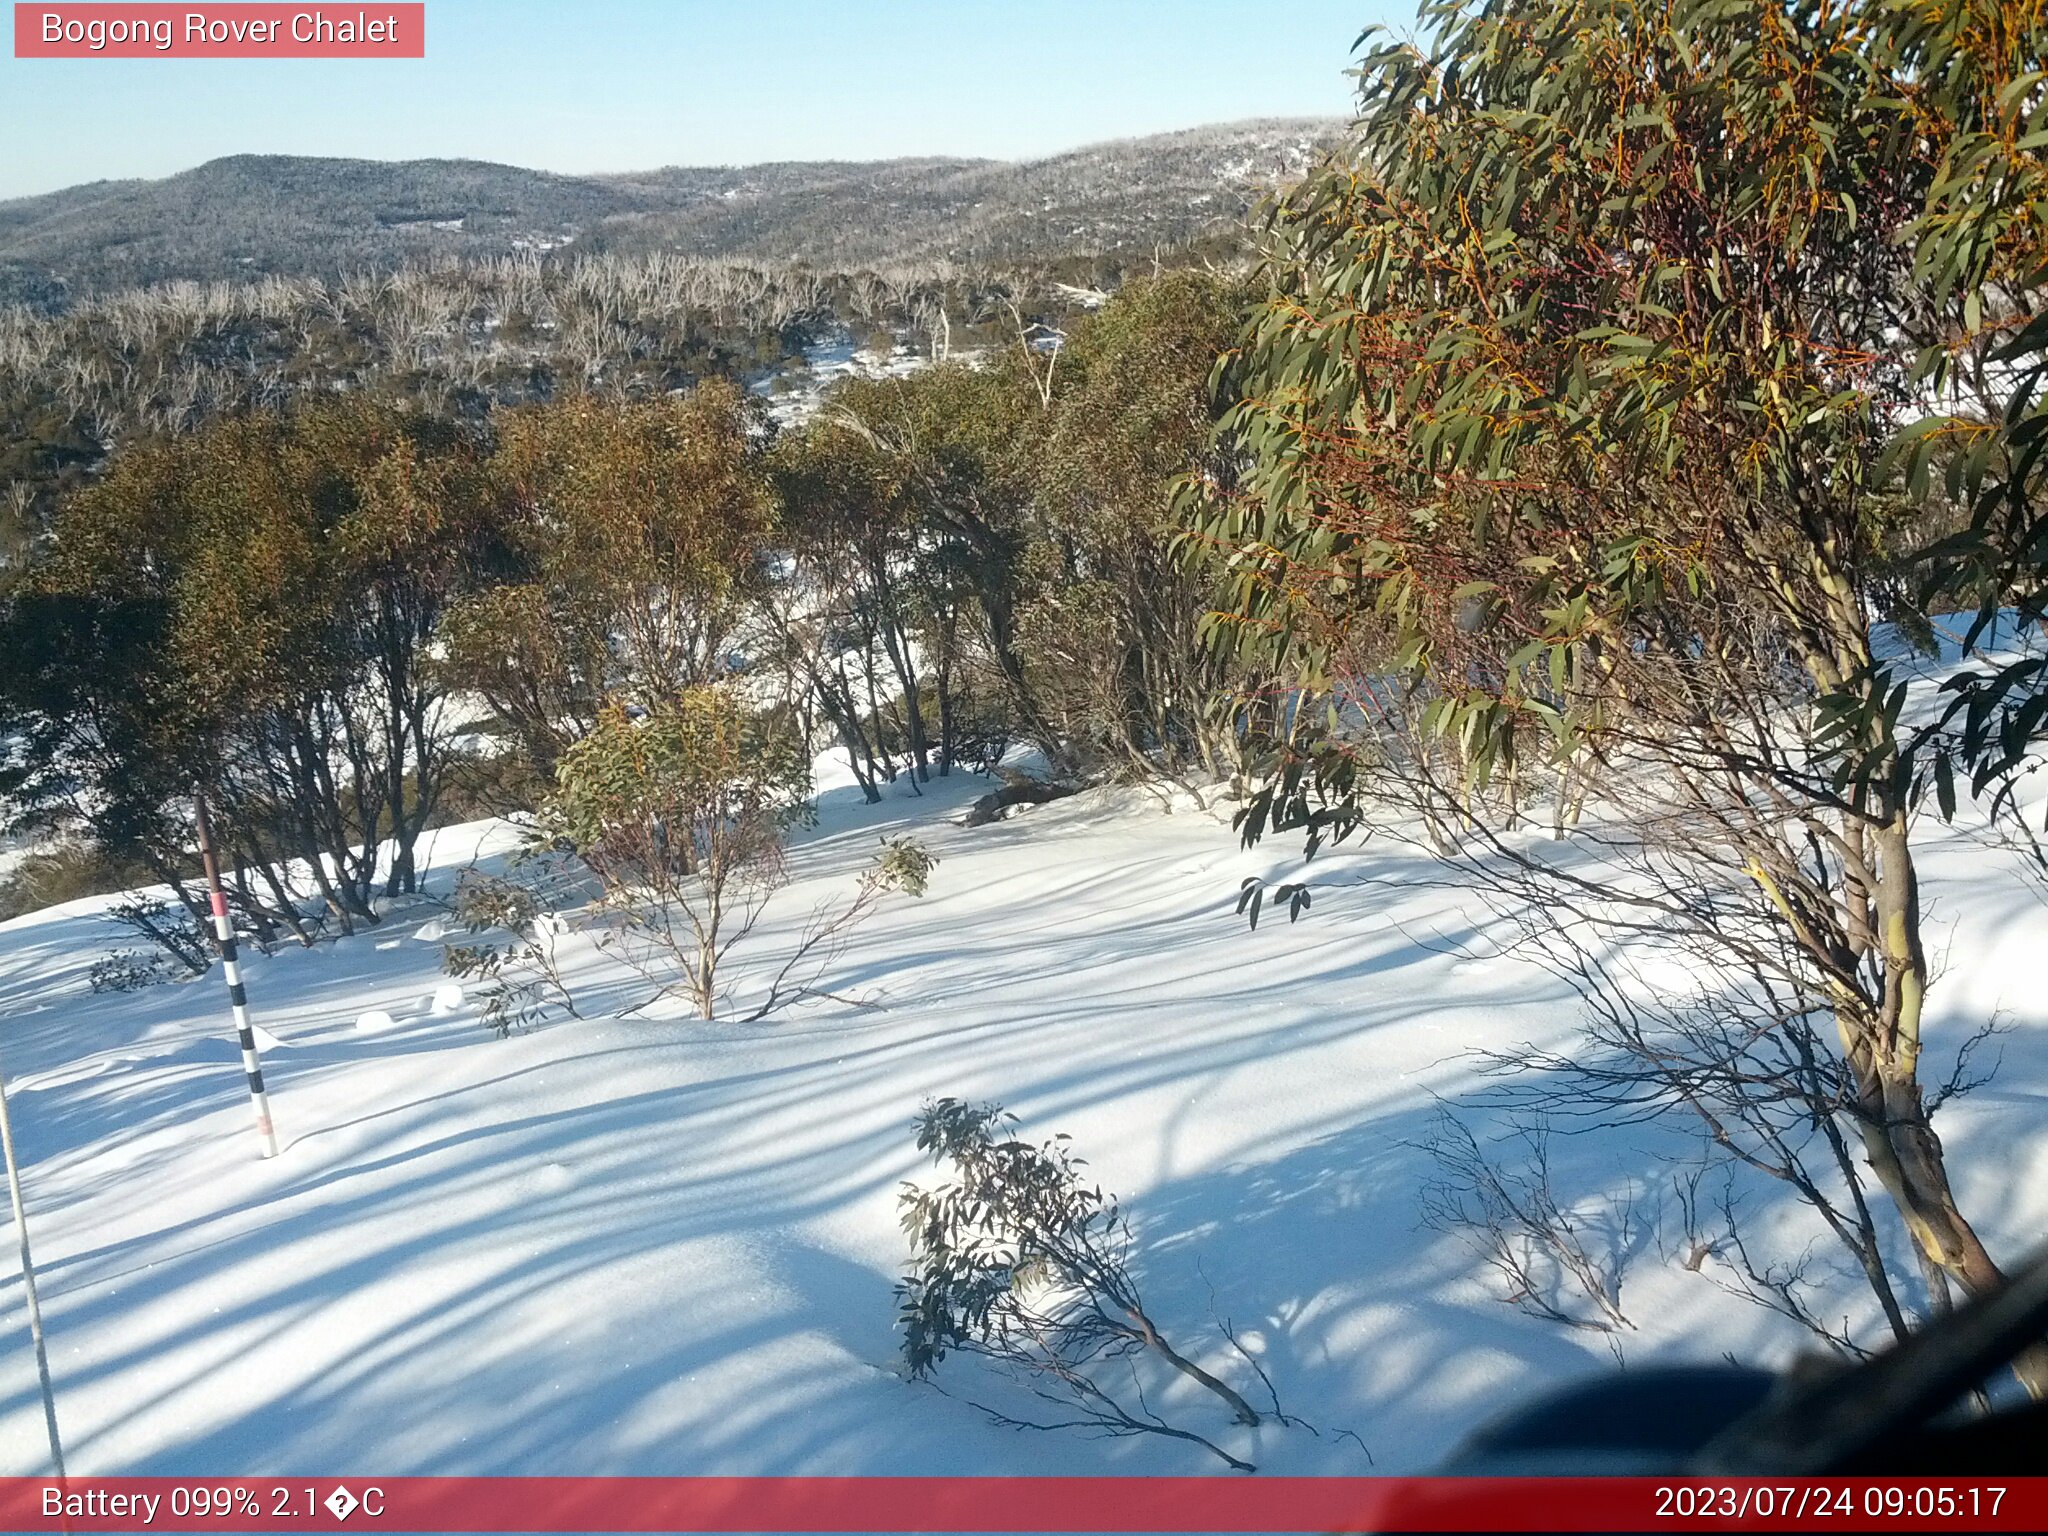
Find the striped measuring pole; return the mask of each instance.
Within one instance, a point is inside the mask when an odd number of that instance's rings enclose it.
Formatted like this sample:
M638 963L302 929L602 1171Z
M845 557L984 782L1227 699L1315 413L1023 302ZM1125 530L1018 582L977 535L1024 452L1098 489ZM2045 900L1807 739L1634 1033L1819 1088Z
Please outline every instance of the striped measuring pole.
M224 967L233 1016L264 1157L275 1157L279 1150L264 1083L262 1069L238 959L236 942L228 911L203 793L195 793L195 822L204 871L208 886L213 924Z

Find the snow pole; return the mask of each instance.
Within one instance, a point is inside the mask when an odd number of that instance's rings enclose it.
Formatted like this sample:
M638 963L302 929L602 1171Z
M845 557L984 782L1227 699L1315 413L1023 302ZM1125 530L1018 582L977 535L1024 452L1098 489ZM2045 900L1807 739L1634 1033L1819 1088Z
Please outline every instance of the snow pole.
M209 892L212 920L222 959L234 1021L264 1157L275 1157L279 1151L262 1074L262 1069L238 959L235 936L228 912L203 791L195 791L194 801L197 838Z
M4 1153L14 1223L19 1241L22 1278L26 1297L28 1318L42 1395L47 1432L55 1475L61 1484L67 1480L32 1258L18 1164L6 1096L4 1070L0 1070L0 1148Z

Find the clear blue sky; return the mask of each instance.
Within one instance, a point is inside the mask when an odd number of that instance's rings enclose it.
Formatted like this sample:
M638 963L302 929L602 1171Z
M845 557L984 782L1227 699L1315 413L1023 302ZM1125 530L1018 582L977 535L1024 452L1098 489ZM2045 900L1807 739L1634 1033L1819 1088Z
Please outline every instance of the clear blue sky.
M1028 158L1096 140L1253 116L1345 113L1350 46L1368 22L1411 23L1414 0L585 0L429 0L424 61L35 60L0 54L0 198L98 179L166 175L228 153L260 152L380 158L469 157L574 173L783 159L870 158L926 153Z

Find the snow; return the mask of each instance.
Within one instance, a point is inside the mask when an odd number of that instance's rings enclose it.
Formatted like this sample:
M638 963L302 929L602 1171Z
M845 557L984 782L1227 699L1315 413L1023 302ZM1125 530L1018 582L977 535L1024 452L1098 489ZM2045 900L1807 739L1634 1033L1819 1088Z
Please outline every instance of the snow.
M907 1129L927 1095L1001 1099L1036 1137L1064 1131L1137 1223L1147 1302L1176 1340L1243 1384L1215 1322L1227 1318L1270 1373L1285 1407L1325 1432L1202 1424L1276 1473L1426 1470L1478 1421L1565 1380L1614 1367L1603 1340L1526 1318L1496 1300L1473 1253L1416 1217L1431 1115L1477 1089L1463 1051L1570 1039L1578 1005L1539 970L1483 955L1484 911L1437 885L1423 856L1384 840L1329 851L1307 869L1318 899L1298 925L1270 913L1254 933L1232 912L1241 879L1302 874L1294 845L1239 849L1222 809L1103 789L970 830L952 820L989 782L965 777L868 807L837 786L792 854L796 881L734 963L773 955L889 836L914 832L940 857L927 898L885 904L826 980L877 1007L828 1005L752 1026L616 1015L646 995L569 913L556 953L586 1015L496 1040L438 968L447 922L415 907L363 936L245 959L252 1009L279 1049L264 1064L284 1153L261 1161L219 974L121 996L84 989L91 960L127 942L93 898L0 924L0 1039L22 1152L60 1412L73 1474L1205 1472L1219 1464L1184 1444L999 1430L961 1399L1018 1402L967 1360L940 1368L951 1397L900 1375L890 1292L904 1258L895 1200L902 1180L927 1176ZM1996 1252L2018 1254L2048 1222L2048 1001L2037 983L2048 910L1982 838L1929 827L1926 890L1947 972L1933 999L1935 1056L2000 1008L2014 1025L1996 1084L1945 1112L1943 1132L1964 1201ZM1637 1236L1623 1282L1626 1360L1786 1360L1800 1339ZM1552 1146L1559 1187L1575 1202L1655 1196L1670 1138L1638 1126ZM39 1473L47 1453L29 1351L0 1351L0 1473ZM471 860L501 858L517 834L485 823L434 835L427 894L442 899ZM24 1308L10 1276L0 1322L19 1340Z
M814 416L833 386L846 378L902 378L930 364L927 355L898 340L886 357L858 348L849 332L840 327L803 347L800 363L768 371L751 382L751 391L769 398L769 414L782 427L798 426ZM979 352L963 348L951 354L956 361L978 361Z

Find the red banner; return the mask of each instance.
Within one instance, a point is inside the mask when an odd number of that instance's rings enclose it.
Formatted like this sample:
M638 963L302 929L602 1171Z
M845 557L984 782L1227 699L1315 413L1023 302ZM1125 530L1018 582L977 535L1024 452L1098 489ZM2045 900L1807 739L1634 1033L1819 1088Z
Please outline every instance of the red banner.
M415 1532L1249 1532L1638 1532L1659 1530L2048 1531L2048 1478L1861 1479L1535 1478L1183 1478L275 1478L0 1479L0 1528L8 1531Z
M185 5L146 3L16 3L14 7L16 58L423 58L425 53L425 3L375 3L368 4L313 4L242 3Z

